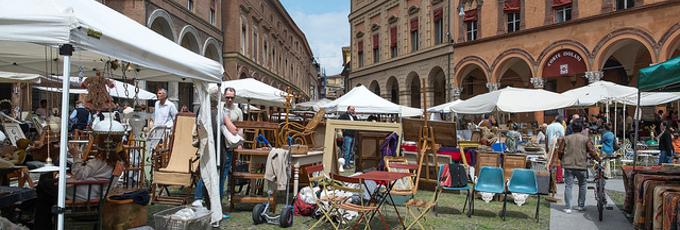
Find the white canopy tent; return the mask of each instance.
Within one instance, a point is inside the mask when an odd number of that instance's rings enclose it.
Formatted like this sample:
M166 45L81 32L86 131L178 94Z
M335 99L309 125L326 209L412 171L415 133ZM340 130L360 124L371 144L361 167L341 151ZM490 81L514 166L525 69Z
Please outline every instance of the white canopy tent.
M453 112L464 114L478 114L489 113L497 110L499 111L515 113L522 112L527 112L542 111L562 108L571 106L575 104L575 99L571 98L555 93L540 89L528 89L508 87L476 96L456 104L450 107Z
M464 100L458 99L457 100L449 102L439 105L432 107L428 109L428 112L443 113L450 113L452 112L451 107L463 101Z
M57 93L62 93L64 89L60 88L51 87L39 86L34 86L33 88L43 91ZM83 89L76 89L70 88L68 92L71 94L87 94L87 90Z
M0 69L4 71L32 73L59 72L59 67L66 79L72 74L72 65L77 72L87 70L102 69L106 61L117 59L136 64L140 70L137 76L141 79L169 80L188 79L192 79L197 86L202 111L208 111L210 106L206 82L219 82L224 71L221 64L191 52L127 17L95 1L87 0L24 0L20 1L0 0L0 64ZM214 156L215 151L213 142L210 113L201 113L198 119L204 124L207 137L207 148L201 148L201 174L211 197L212 217L211 222L219 221L222 215L217 186L217 175ZM67 116L62 116L59 169L59 179L58 208L65 208L65 193L67 133ZM69 94L62 93L61 114L67 114ZM63 213L58 214L58 229L64 229ZM69 91L69 82L65 79L62 83L62 92ZM129 68L119 68L122 73Z
M669 103L675 101L680 100L680 92L641 92L640 101L640 106L654 106ZM638 96L636 92L636 94L620 97L615 100L616 102L628 105L637 105Z
M236 92L236 101L234 102L270 106L283 107L287 93L250 77L245 79L231 80L222 82L219 92L223 92L228 87L234 88Z
M6 83L27 82L36 82L34 83L40 82L40 79L41 75L37 74L16 73L12 72L8 72L0 71L0 83Z
M402 116L417 116L422 115L422 109L408 107L395 104L377 95L366 88L366 87L363 85L356 87L339 98L323 106L324 109L328 112L342 112L346 111L348 106L352 106L355 107L357 113L371 113L394 114L399 114Z
M321 98L323 99L317 100L304 102L295 104L295 109L298 110L309 110L318 111L326 104L332 102L332 100L325 98Z
M561 94L570 97L575 98L578 102L573 106L591 106L600 102L612 101L619 97L635 94L637 94L637 89L633 87L626 86L617 84L612 82L600 80L585 86L567 91Z
M135 86L131 84L116 80L117 79L111 79L114 83L114 88L106 88L111 96L119 98L134 99L135 95ZM155 94L143 89L139 89L137 96L139 100L156 100L157 98ZM88 77L81 78L77 77L70 77L69 81L73 85L75 85L79 88L81 83ZM63 77L59 76L54 76L45 79L51 80L56 81L54 80L62 81ZM126 97L125 90L126 86L128 93ZM85 92L81 94L87 94L86 90ZM68 92L75 93L74 91L70 91ZM48 87L41 87L44 88L50 88ZM82 90L78 89L76 90Z

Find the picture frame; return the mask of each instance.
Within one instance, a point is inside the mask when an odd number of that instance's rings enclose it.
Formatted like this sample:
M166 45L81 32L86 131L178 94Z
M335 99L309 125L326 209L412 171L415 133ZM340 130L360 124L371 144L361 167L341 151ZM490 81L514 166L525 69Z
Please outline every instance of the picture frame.
M12 145L16 146L16 144L19 139L26 138L26 137L21 128L19 124L15 123L2 123L3 127L5 131L5 134L10 141Z

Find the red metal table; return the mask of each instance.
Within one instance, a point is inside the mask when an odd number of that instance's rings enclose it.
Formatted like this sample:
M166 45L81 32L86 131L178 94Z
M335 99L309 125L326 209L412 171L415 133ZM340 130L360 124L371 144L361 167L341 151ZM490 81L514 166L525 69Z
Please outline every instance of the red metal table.
M379 202L377 199L377 195L379 187L376 187L376 190L372 193L369 191L372 200L376 202L377 206L377 210L379 210L383 203L389 198L401 224L404 229L406 228L400 215L396 207L396 205L391 195L391 191L396 181L402 178L411 176L411 173L392 172L382 171L372 171L366 173L354 176L354 178L359 178L365 181L366 180L381 181L385 183L387 188L386 192L387 196L384 196ZM375 215L377 211L372 213L369 219L369 223ZM364 183L365 189L369 190L367 185Z

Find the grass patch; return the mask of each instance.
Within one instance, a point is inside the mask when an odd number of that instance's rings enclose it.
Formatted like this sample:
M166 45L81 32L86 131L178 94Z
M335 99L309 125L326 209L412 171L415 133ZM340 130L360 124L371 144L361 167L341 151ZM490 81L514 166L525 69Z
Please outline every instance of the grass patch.
M462 194L441 193L436 210L438 216L431 213L426 216L426 220L420 220L426 228L439 229L520 229L524 230L533 229L549 229L550 211L549 203L542 199L540 209L539 220L538 224L534 218L536 203L536 198L529 198L523 206L519 207L512 202L508 201L506 222L500 218L503 202L493 201L487 205L480 198L476 200L475 214L470 218L460 213L466 197ZM231 218L222 222L221 229L280 229L275 225L262 224L256 226L252 224L251 211L254 206L253 204L238 204L235 211L230 213ZM388 225L393 229L401 229L396 213L391 205L385 204L381 210ZM294 224L290 229L307 229L318 220L310 217L295 216ZM151 205L149 209L149 225L153 226L153 213L170 208L170 206L160 205ZM430 200L434 192L429 191L419 191L415 198L426 200ZM377 217L371 223L372 229L383 229L382 224ZM397 210L403 218L408 215L406 208L402 206L397 206ZM277 196L279 211L283 206L284 200ZM409 217L404 219L407 225L413 220ZM318 227L316 229L330 229L329 225ZM223 200L224 205L228 203Z

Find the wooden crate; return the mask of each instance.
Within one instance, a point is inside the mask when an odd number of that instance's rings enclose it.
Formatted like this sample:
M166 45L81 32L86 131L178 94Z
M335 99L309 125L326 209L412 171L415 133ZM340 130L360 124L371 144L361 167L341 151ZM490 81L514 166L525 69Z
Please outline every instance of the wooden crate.
M475 168L475 176L479 176L479 173L481 169L481 167L485 166L498 167L500 163L499 160L500 155L498 153L488 152L478 152L477 154L477 158Z
M526 157L525 155L505 154L503 157L503 163L504 177L506 181L509 180L512 174L512 170L516 168L526 168Z

